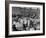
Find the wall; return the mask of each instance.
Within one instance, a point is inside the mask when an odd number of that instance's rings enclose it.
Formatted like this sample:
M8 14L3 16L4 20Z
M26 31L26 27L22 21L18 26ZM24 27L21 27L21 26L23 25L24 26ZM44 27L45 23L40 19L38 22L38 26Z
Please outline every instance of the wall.
M0 38L5 38L5 0L0 0ZM16 37L16 38L46 38L46 33L45 33L45 36L29 36L29 37ZM46 0L19 0L19 1L30 1L30 2L45 2L46 3ZM16 0L17 2L18 0ZM12 1L12 0L11 1ZM15 0L14 0L15 1ZM46 6L45 6L46 7ZM46 8L45 9L46 9ZM45 13L46 14L46 13ZM45 15L46 16L46 15ZM45 19L46 19L46 18ZM45 20L46 21L46 20ZM46 25L46 24L45 25ZM45 26L46 27L46 26ZM46 29L46 28L45 29Z

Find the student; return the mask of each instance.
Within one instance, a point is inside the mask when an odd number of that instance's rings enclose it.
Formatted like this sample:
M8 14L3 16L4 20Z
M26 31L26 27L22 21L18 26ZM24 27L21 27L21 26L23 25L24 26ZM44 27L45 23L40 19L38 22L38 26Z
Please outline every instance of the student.
M27 19L26 18L22 19L24 20L23 23L24 30L26 30L27 24Z
M40 22L37 22L36 26L36 30L40 30Z
M33 23L30 19L29 29L32 30L34 30Z
M26 30L26 25L24 24L24 20L23 22L23 29Z
M17 31L15 23L15 22L14 20L12 26L13 30L12 28L13 31Z

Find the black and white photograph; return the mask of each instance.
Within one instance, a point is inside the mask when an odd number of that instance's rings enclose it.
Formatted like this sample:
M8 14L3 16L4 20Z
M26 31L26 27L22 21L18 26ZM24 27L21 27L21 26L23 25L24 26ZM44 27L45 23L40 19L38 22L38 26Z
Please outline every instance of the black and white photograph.
M28 31L32 33L33 31L33 34L35 30L36 34L38 30L38 32L42 32L42 28L43 26L39 24L41 23L42 25L42 19L43 21L42 16L42 9L43 11L42 6L34 5L29 5L17 4L10 4L10 13L11 17L10 15L10 20L9 20L11 24L8 26L10 26L10 30L14 32L19 32L17 31L21 32L19 31L23 32L21 31L25 32L23 31L27 32L25 31L29 32ZM41 15L40 16L40 14L41 14Z
M40 30L40 8L36 8L32 7L31 8L27 7L12 7L12 31L31 31L36 30Z
M10 36L14 35L12 36L18 35L22 36L23 35L34 35L32 34L36 35L40 35L44 34L44 14L43 16L44 12L43 14L44 10L44 5L43 7L44 3L31 3L31 5L28 1L27 3L25 2L21 3L9 3L9 7L8 11L9 9L8 13L9 11L8 15L9 13L8 20L9 18L8 23L8 35Z

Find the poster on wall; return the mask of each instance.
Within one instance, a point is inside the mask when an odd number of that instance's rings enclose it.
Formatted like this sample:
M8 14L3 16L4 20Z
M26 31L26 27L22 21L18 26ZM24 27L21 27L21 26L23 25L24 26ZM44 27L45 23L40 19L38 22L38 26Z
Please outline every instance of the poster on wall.
M7 2L6 0L5 5L6 6L5 9L6 13L5 11L5 16L6 22L5 20L6 26L5 24L6 29L5 27L6 31L5 29L6 33L7 34L5 34L7 38L7 36L14 37L18 36L16 37L21 36L19 37L24 36L31 36L44 35L45 33L45 3L35 2L24 2L20 1L22 2L18 1L13 1L15 2L11 1Z

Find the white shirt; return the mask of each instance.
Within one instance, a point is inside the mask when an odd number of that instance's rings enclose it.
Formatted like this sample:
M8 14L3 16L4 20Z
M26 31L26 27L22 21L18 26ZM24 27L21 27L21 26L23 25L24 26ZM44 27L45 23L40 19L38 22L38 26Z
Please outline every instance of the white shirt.
M23 19L25 25L27 22L26 18Z
M23 24L18 22L14 25L16 25L16 29L21 30L23 30Z

